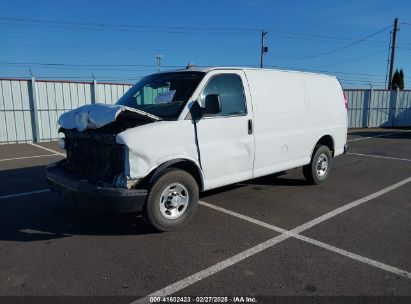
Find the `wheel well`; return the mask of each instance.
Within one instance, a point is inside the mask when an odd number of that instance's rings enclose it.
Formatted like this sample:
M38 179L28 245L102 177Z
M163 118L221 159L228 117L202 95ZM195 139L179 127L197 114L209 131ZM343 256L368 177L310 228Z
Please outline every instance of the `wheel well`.
M199 168L198 169L197 165L190 161L186 160L182 160L175 163L168 167L177 168L186 171L192 175L196 181L200 190L203 190L203 182L202 175Z
M326 136L321 137L316 144L317 145L322 145L327 146L331 151L333 156L334 154L334 142L333 138L329 135L324 135Z
M180 169L185 171L192 175L196 181L201 192L203 189L203 180L201 172L197 165L193 162L189 160L183 159L177 159L164 163L155 169L147 176L144 179L140 184L143 188L149 188L152 183L158 178L165 169L172 168Z

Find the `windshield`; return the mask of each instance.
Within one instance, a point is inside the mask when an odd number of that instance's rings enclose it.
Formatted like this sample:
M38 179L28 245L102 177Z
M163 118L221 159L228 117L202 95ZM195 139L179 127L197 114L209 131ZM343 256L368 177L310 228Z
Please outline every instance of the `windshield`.
M133 86L125 95L120 98L116 104L130 107L147 112L166 120L173 120L177 119L186 103L191 96L201 80L206 73L200 72L173 72L167 73L155 74L145 77Z

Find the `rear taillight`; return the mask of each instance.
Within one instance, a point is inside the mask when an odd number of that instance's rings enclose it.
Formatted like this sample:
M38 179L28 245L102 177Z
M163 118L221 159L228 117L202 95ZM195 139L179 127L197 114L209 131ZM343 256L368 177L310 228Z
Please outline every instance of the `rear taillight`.
M343 93L344 101L346 110L348 110L348 104L347 99L344 91Z

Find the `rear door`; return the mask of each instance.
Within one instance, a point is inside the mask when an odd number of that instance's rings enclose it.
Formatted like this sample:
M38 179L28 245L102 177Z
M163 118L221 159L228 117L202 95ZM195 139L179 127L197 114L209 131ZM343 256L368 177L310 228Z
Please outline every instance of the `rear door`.
M205 85L198 98L200 105L204 106L205 97L209 94L219 94L222 108L221 114L213 115L207 115L198 121L197 126L198 138L202 169L203 169L205 180L205 188L208 189L244 180L249 179L253 176L253 166L255 150L255 146L252 122L253 114L249 91L246 79L243 71L239 70L231 71L213 71L208 73L205 80Z

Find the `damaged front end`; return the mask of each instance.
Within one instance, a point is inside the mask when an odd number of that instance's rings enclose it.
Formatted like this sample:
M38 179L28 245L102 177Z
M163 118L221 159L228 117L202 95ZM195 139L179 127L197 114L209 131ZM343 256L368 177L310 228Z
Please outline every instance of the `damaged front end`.
M64 133L64 147L67 153L67 158L47 167L47 177L50 188L64 197L73 200L79 205L86 208L120 212L141 211L144 204L147 193L146 189L136 189L139 181L138 179L131 179L128 175L128 150L126 146L116 143L116 135L127 129L156 121L160 119L144 112L120 106L104 105L97 104L81 107L63 114L59 120L60 128L59 132Z
M61 132L65 134L64 142L64 146L67 153L67 158L60 162L60 167L68 172L79 176L98 186L110 186L120 188L131 188L132 184L127 182L128 180L126 176L127 147L123 145L117 144L115 140L116 134L114 133L97 132L96 130L89 130L81 132L77 130L72 130L60 129Z

